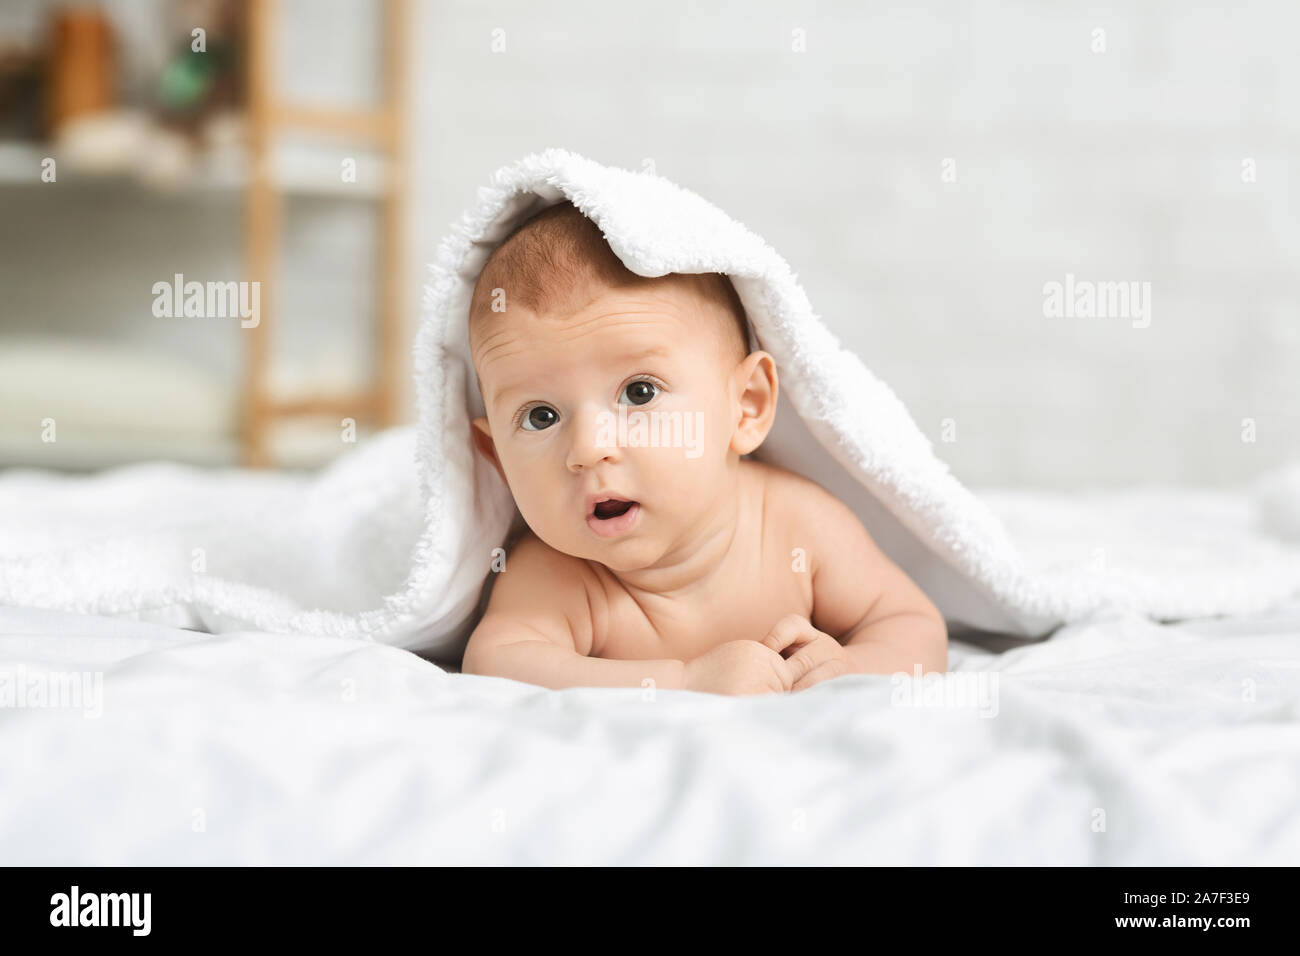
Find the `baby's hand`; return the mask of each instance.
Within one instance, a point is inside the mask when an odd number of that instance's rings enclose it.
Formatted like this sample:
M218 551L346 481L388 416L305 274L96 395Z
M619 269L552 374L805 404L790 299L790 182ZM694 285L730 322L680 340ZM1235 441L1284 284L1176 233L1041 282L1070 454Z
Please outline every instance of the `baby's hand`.
M800 674L799 665L784 660L779 653L755 640L734 640L720 645L685 664L684 689L731 695L748 695L789 691Z
M763 646L782 656L798 675L790 689L797 691L852 671L852 662L843 645L832 636L815 628L809 619L801 615L791 614L779 620L762 642Z

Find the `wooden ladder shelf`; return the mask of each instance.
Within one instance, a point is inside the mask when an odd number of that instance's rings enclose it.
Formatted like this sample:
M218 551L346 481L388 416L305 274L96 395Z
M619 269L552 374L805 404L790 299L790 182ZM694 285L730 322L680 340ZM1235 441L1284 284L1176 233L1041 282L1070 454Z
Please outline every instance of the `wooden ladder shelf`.
M260 323L247 334L241 450L245 465L262 468L270 463L269 432L277 420L334 414L383 428L396 422L403 356L403 268L409 137L409 0L384 0L385 31L384 102L372 109L334 109L288 103L277 98L272 85L272 51L278 19L278 0L249 0L247 83L250 174L246 188L244 221L246 268L249 280L260 282ZM270 366L277 306L275 279L282 233L283 193L274 180L270 156L276 134L294 129L360 141L382 153L387 161L379 224L376 360L372 385L358 393L322 394L285 401L271 393Z

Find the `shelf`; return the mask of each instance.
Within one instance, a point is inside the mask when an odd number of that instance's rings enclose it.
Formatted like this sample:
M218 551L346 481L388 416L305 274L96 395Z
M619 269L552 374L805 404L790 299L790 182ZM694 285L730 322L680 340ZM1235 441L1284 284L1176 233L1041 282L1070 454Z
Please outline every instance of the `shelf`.
M0 186L37 187L54 185L41 180L42 162L47 156L56 159L57 183L120 188L124 182L132 182L168 195L242 191L249 183L247 153L229 150L200 158L186 175L178 179L153 181L133 169L131 163L118 163L104 169L86 169L46 144L8 141L0 143ZM388 164L383 157L344 146L282 143L270 149L270 175L272 187L289 196L379 200L387 194ZM343 181L343 161L349 157L355 162L355 182Z
M338 451L338 418L365 419L364 427L381 428L395 423L405 344L402 318L406 310L403 265L408 246L411 44L410 0L384 0L383 96L373 107L359 109L286 101L275 90L275 40L284 14L276 0L252 0L247 5L246 47L242 52L245 96L240 107L216 110L203 118L196 139L162 127L151 113L131 105L81 115L63 121L52 143L0 140L0 188L28 189L61 184L77 189L144 189L161 196L192 200L213 194L240 204L243 214L243 276L262 285L260 324L242 338L244 355L239 383L206 404L220 410L218 436L238 435L242 463L256 468L272 463L273 434L319 427L326 418L336 419L324 432L334 453ZM376 293L373 369L365 376L314 375L291 390L282 389L272 345L281 304L278 277L288 200L298 196L375 201ZM110 423L96 420L94 404L69 406L69 421L91 422L108 434L116 426L155 421L170 402L165 396ZM42 163L48 156L56 161L56 184L42 181ZM16 421L18 439L30 441L30 414ZM93 371L119 378L122 364L94 364ZM83 398L81 383L75 378L69 391L73 398Z
M240 461L239 407L242 397L236 386L183 357L100 340L0 335L0 467L35 467L92 470L143 460L166 459L200 465L229 466ZM377 397L339 374L339 369L324 366L274 382L268 401L278 422L268 433L268 449L280 463L297 467L316 467L336 456L340 447L340 419L357 418L358 435L370 432L363 420L372 413Z

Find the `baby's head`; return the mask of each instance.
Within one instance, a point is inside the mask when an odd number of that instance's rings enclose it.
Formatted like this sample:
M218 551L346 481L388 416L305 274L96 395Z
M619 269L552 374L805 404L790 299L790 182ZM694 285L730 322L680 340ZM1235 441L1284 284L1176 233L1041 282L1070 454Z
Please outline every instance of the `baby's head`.
M597 226L566 202L530 218L495 250L477 279L469 312L469 347L487 412L472 428L476 446L501 472L525 521L541 540L563 553L599 561L616 571L650 567L680 548L689 548L715 517L735 505L740 457L760 446L774 422L778 388L774 360L765 352L748 350L748 325L738 296L727 277L717 274L640 277L628 270L607 245Z

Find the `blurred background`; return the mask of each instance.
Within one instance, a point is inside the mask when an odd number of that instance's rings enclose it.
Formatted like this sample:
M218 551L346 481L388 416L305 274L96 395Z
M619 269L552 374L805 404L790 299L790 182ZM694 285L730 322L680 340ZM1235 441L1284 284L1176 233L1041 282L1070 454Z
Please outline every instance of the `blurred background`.
M958 477L975 485L1087 488L1143 482L1227 485L1298 457L1300 443L1300 7L1282 0L1115 3L958 2L655 4L319 0L76 3L4 0L0 27L0 464L85 469L159 457L210 464L313 466L351 448L344 421L356 421L356 434L412 418L409 353L426 263L439 239L498 165L553 145L608 163L655 171L699 192L760 234L789 260L827 324L896 391ZM257 328L226 315L159 315L157 284L263 281ZM1048 315L1045 286L1081 281L1132 283L1150 291L1144 315Z

